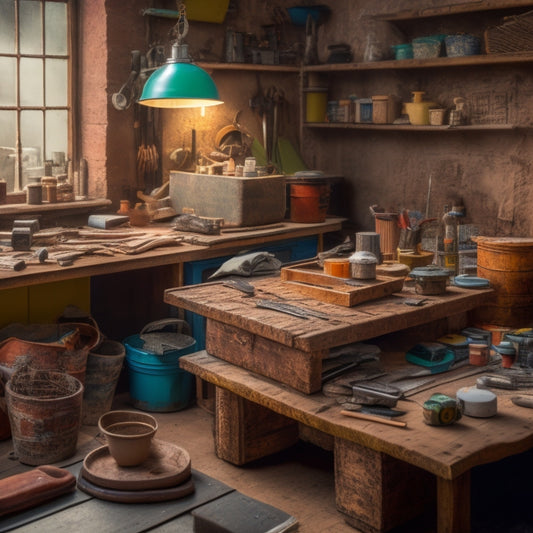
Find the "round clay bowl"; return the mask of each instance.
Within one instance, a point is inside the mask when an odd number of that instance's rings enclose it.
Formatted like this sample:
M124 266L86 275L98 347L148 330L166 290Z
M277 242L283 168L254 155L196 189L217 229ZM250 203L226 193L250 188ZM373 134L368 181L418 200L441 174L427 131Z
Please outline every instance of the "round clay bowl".
M131 411L122 411L109 411L101 416L98 422L99 430L105 435L109 451L119 466L136 466L142 463L148 458L153 437L158 429L158 425L156 419L152 416L146 413L142 413Z

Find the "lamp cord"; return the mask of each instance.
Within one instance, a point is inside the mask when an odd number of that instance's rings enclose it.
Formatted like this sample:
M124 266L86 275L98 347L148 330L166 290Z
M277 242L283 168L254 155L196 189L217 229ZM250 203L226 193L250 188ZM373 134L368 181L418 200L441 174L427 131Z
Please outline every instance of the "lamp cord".
M180 45L187 34L189 29L189 24L186 15L186 9L184 3L178 2L178 11L179 13L178 17L177 22L172 31L175 36L176 34L177 44Z

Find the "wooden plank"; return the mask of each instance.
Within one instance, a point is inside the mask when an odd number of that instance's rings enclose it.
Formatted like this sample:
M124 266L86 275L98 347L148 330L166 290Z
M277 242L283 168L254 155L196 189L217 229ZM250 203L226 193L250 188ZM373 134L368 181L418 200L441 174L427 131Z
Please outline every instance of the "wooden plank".
M349 524L366 533L380 533L391 529L419 515L429 506L435 504L435 478L423 470L384 454L343 439L335 439L335 481L337 509L344 514Z
M448 480L440 478L437 479L437 498L439 503L437 517L437 533L452 533L460 531L469 531L471 526L471 473L468 471L453 480Z
M436 296L428 296L424 305L417 307L405 305L405 299L420 298L412 287L406 287L400 292L390 296L348 308L322 302L306 297L277 278L249 279L255 288L255 297L250 297L222 285L203 284L165 290L164 299L167 303L240 328L290 347L309 352L322 350L354 342L358 342L468 311L491 301L494 293L492 289L475 290L449 286L444 294ZM329 315L329 320L311 317L304 319L257 307L254 301L266 298L287 303Z
M473 377L467 377L443 384L416 394L408 401L399 400L398 408L408 412L401 419L407 422L408 428L397 428L349 418L340 414L341 408L334 398L328 398L320 393L309 395L300 393L274 381L221 360L202 351L179 358L181 367L216 385L285 416L333 436L354 442L419 467L439 477L450 480L459 476L475 466L495 461L533 448L533 409L517 410L505 392L495 391L498 396L498 415L488 419L464 417L456 424L445 427L428 426L424 423L421 406L435 390L454 397L459 388L472 385ZM382 353L382 361L396 357L404 357L403 353Z
M304 393L312 393L321 390L322 360L329 351L306 352L293 348L246 331L211 319L207 319L206 326L206 348L209 353L234 364L286 384Z
M298 424L292 420L254 403L248 401L226 390L216 387L215 435L215 449L218 457L236 465L242 465L254 460L265 457L295 444L298 440Z
M381 298L402 290L404 283L404 278L380 276L372 280L348 280L358 285L348 284L347 280L325 274L317 262L307 262L298 265L282 268L280 276L282 280L301 293L312 297L319 301L350 307L371 300Z
M50 512L45 516L40 515L39 507L27 512L28 520L24 525L24 531L33 531L41 533L61 531L87 531L90 524L90 530L102 533L114 533L118 531L125 531L134 533L148 530L186 513L195 508L235 490L193 469L192 478L196 488L194 493L182 499L163 502L153 502L147 505L116 503L89 497L87 500L79 489L74 494L80 494L84 499L76 505L59 508L50 508ZM0 523L0 531L7 530L8 522L3 519ZM15 518L21 516L17 514Z

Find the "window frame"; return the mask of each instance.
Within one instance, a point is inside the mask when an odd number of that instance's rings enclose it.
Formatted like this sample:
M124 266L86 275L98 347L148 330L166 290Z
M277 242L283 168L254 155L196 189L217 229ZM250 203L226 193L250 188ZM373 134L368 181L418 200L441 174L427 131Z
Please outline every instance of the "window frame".
M12 194L20 194L24 187L22 162L23 156L23 147L21 141L21 112L26 111L43 111L43 165L46 158L46 110L67 110L67 149L66 160L77 161L78 145L77 141L78 135L77 127L78 103L76 98L77 90L77 63L78 59L77 42L77 0L33 0L41 3L41 15L44 15L44 6L48 3L60 3L66 5L67 15L67 55L45 54L44 43L46 38L44 16L41 16L41 34L42 50L40 54L20 54L19 4L21 0L13 0L15 8L15 51L11 53L0 53L0 57L15 58L16 64L15 96L16 100L15 105L0 105L0 111L15 111L16 115L15 140L15 155L16 159L14 175L14 190L8 191L8 197ZM43 60L43 92L45 88L45 59L67 59L67 75L68 79L67 96L67 102L65 106L47 106L45 101L42 106L33 106L21 105L20 76L20 66L21 58L34 58Z

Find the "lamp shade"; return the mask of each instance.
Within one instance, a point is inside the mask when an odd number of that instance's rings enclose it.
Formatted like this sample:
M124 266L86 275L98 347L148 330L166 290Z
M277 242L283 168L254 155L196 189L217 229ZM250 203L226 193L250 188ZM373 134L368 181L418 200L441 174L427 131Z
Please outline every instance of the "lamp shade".
M215 84L207 72L201 68L189 62L170 62L153 72L145 84L139 102L144 105L163 108L186 108L211 106L222 104Z

